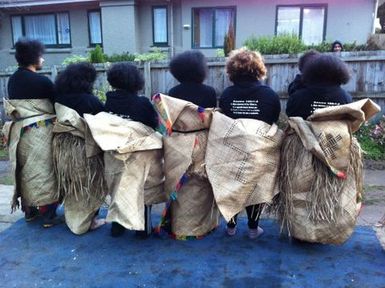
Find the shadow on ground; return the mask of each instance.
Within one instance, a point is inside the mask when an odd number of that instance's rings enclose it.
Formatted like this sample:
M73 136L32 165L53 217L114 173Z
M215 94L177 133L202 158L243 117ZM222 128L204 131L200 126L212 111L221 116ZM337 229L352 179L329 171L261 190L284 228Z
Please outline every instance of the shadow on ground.
M29 225L21 219L0 234L0 275L1 283L9 287L240 287L384 287L385 271L385 255L372 229L368 227L358 227L350 240L341 246L301 244L278 236L279 228L272 220L263 220L262 225L266 233L257 241L246 238L245 218L240 218L240 232L232 238L224 236L222 226L203 240L187 241L178 241L153 237L146 240L136 239L133 232L127 231L123 237L115 239L110 237L109 224L98 230L82 236L72 235L64 224L48 229L42 228L39 220Z

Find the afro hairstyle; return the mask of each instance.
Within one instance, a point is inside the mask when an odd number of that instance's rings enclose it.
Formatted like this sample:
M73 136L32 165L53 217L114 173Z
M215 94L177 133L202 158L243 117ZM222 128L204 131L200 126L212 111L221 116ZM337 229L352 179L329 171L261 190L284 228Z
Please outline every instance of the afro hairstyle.
M107 72L107 79L109 83L113 88L125 90L131 92L136 92L142 89L144 85L144 80L142 75L136 66L128 63L117 63L112 66Z
M303 78L304 82L312 84L318 84L316 83L331 85L340 85L348 83L350 79L350 75L348 66L339 58L333 55L324 54L317 57L313 58L305 65L303 73Z
M20 38L15 44L15 54L16 62L17 60L19 66L24 67L26 67L30 65L37 65L39 62L39 58L43 55L44 51L44 46L41 41L25 38Z
M186 82L201 83L205 80L207 72L207 64L205 56L199 51L194 50L190 50L179 54L172 58L169 64L170 71L174 78L175 78L181 83Z
M314 50L310 50L306 52L299 58L298 64L298 68L301 73L302 73L306 64L312 59L321 55L318 51Z
M71 64L66 67L67 68L58 75L55 80L55 86L57 94L63 94L86 93L92 93L93 85L96 79L97 74L95 69L93 65L87 62L81 62L79 63Z

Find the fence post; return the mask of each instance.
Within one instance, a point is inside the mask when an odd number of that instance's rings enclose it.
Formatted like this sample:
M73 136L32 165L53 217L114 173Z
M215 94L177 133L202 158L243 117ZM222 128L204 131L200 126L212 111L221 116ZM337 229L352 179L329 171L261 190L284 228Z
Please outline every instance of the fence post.
M152 96L152 90L151 67L151 63L149 60L148 62L144 62L144 67L143 65L144 72L145 90L145 96L149 98Z
M51 68L51 73L50 77L52 82L54 82L58 73L57 70L57 66L55 65L54 64Z

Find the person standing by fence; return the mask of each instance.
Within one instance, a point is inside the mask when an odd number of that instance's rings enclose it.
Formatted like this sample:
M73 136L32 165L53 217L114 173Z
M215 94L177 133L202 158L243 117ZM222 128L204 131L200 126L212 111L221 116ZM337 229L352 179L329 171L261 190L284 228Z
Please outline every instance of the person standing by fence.
M90 136L83 117L85 113L96 114L104 110L104 105L92 92L97 73L93 65L86 62L82 62L68 65L55 79L55 108L57 116L57 121L54 126L53 150L54 168L57 177L59 198L63 199L65 219L67 225L72 232L79 235L99 227L105 223L104 219L98 219L99 208L103 203L106 191L103 174L103 154Z
M244 118L254 119L262 121L271 125L278 121L279 115L281 110L279 96L269 87L261 83L261 80L265 78L267 71L260 53L241 48L232 52L226 65L226 69L230 79L235 85L226 88L220 98L219 105L225 115L233 119ZM246 207L248 219L249 237L253 239L258 237L263 233L263 229L258 226L259 218L263 208L263 203ZM236 234L237 214L227 224L227 235L232 236Z
M287 117L301 117L306 120L316 109L351 103L352 99L351 95L341 88L341 84L346 84L350 78L348 67L341 59L333 55L323 55L312 59L305 67L302 78L306 86L305 88L298 90L289 97L286 110Z
M144 86L144 81L143 77L136 66L126 63L120 63L112 66L107 73L107 79L110 84L115 90L107 92L106 97L107 99L105 108L107 112L117 115L123 118L139 122L154 129L158 126L158 121L156 112L148 98L144 96L139 96L138 93ZM151 204L147 205L144 205L144 231L136 231L136 235L143 238L146 238L151 235L152 231L151 214ZM126 211L118 211L111 227L111 235L114 237L122 236L126 229L123 223L119 223L118 220L121 212L125 217L130 218L126 215L124 215ZM138 187L132 184L128 191L136 190ZM143 185L140 192L145 194L145 184L139 183ZM133 167L130 169L139 169L139 167ZM127 227L131 226L126 223ZM113 197L118 199L120 197ZM121 205L114 205L119 207Z
M186 51L174 57L169 64L171 74L180 82L180 84L170 89L168 93L169 96L191 102L203 108L213 108L217 106L216 92L213 87L203 84L207 74L207 66L206 59L202 53L198 51Z
M23 38L17 41L15 45L15 55L19 68L10 78L8 84L8 91L9 99L4 100L5 109L12 121L5 125L6 130L4 134L8 136L8 144L10 152L10 160L12 164L12 170L15 176L15 192L12 204L12 211L19 206L18 198L21 197L21 207L25 214L25 218L27 222L34 220L39 214L39 210L44 219L43 226L47 228L59 222L56 216L57 201L56 196L56 179L52 167L52 124L55 118L55 114L52 102L54 97L54 87L52 82L46 77L38 74L37 71L42 69L44 61L43 56L44 46L40 41Z

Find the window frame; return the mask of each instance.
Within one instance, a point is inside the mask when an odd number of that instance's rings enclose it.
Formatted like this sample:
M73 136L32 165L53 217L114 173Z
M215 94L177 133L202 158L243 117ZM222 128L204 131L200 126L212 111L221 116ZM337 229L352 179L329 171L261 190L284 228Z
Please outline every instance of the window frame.
M151 10L152 20L152 38L153 46L156 47L168 47L169 45L169 12L168 5L154 5ZM166 9L166 42L155 42L155 17L154 13L155 9L160 9L158 8Z
M98 45L101 47L103 47L103 33L102 26L103 28L102 21L102 17L101 10L97 9L92 9L94 10L88 10L87 13L88 30L89 46L90 47L95 47ZM90 13L94 13L95 12L99 12L100 16L100 25L101 39L101 43L91 43L91 36L90 17Z
M323 3L321 4L302 4L282 5L277 5L276 8L275 27L275 31L274 33L276 37L277 35L278 21L278 12L279 8L291 7L292 8L300 8L299 31L299 35L298 36L302 41L303 21L303 10L307 8L322 8L324 9L324 13L322 37L322 42L324 42L326 38L327 22L328 5L327 3Z
M232 9L234 13L234 21L233 25L234 31L234 43L236 40L236 28L237 6L214 6L210 7L193 7L191 11L191 25L192 29L191 34L191 48L194 49L220 49L225 47L223 45L219 46L215 46L215 18L212 24L212 43L211 41L212 46L210 47L205 47L195 46L194 43L194 36L195 31L194 26L195 28L194 17L194 11L196 10L200 10L204 9L213 11L212 12L212 16L214 19L215 15L215 10L224 9Z
M71 22L70 15L69 11L59 11L57 12L38 13L26 14L14 14L10 15L11 29L13 48L17 40L15 39L14 38L14 29L12 21L13 16L14 17L21 17L22 38L23 37L28 37L25 33L25 21L24 17L33 16L34 16L55 15L55 27L56 39L57 43L55 44L45 44L43 43L46 48L70 48L72 47L71 26ZM60 44L58 43L59 39L58 22L58 14L64 14L65 12L68 16L69 30L69 44Z

